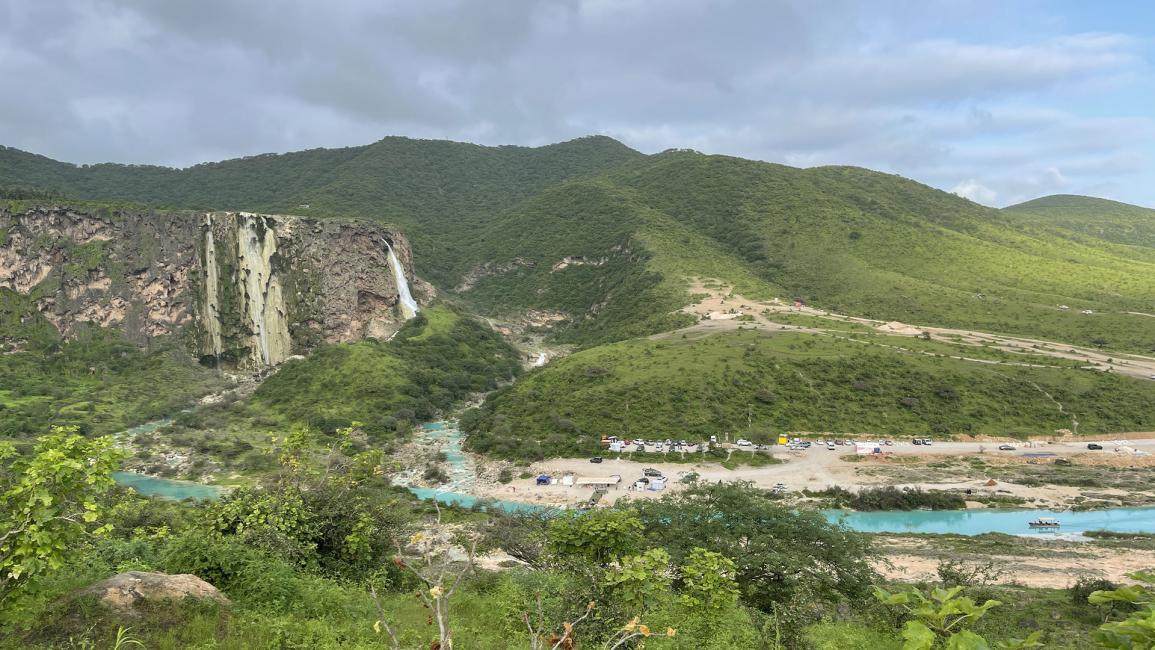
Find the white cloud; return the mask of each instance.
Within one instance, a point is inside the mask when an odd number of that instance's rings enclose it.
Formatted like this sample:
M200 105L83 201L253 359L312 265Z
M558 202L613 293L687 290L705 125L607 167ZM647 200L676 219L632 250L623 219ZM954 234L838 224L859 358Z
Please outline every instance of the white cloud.
M950 190L957 195L982 204L991 205L997 201L998 197L996 192L973 179L969 179L960 183Z
M1155 128L1148 104L1155 103L1145 41L1133 35L1089 32L1034 33L991 25L981 3L959 0L853 2L634 0L510 0L506 2L349 0L330 5L304 0L204 0L199 3L105 0L58 3L0 0L0 71L19 100L0 103L0 142L76 162L116 161L187 164L208 159L311 147L361 144L389 134L474 140L490 144L539 144L591 133L611 134L645 151L684 147L801 165L856 164L903 174L989 203L1055 187L1155 187L1131 180L1148 173ZM1044 22L1036 15L1003 15L1006 25ZM1155 188L1131 199L1155 201Z

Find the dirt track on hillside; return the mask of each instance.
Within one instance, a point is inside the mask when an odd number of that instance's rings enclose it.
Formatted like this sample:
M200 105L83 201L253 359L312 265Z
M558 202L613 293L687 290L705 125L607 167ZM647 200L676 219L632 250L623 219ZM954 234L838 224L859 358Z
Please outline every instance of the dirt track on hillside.
M1079 362L1089 369L1108 371L1148 380L1155 375L1155 358L1141 355L1105 352L1051 341L957 329L912 325L895 321L887 322L838 314L781 301L758 302L744 297L717 283L694 279L688 290L693 294L706 294L704 300L680 310L703 320L689 327L656 335L650 338L660 339L736 330L740 328L770 331L797 331L828 335L838 335L839 323L851 323L870 327L879 333L897 336L929 335L930 339L950 344L985 346L1006 352L1023 355L1023 362L1004 362L987 359L952 357L962 360L993 365L1018 365L1030 367L1051 367L1029 362L1031 356L1045 356ZM783 325L767 318L762 312L805 315L830 320L830 328Z

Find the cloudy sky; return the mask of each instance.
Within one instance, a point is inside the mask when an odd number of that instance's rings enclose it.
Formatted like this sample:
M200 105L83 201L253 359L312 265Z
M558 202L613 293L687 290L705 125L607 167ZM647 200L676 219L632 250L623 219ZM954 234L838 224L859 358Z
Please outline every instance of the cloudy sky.
M390 134L486 143L540 145L594 133L610 135L646 153L680 147L797 165L854 164L902 174L996 207L1054 192L1093 194L1155 207L1155 2L1030 0L414 0L0 0L0 143L80 164L105 161L181 165L266 152L365 144Z

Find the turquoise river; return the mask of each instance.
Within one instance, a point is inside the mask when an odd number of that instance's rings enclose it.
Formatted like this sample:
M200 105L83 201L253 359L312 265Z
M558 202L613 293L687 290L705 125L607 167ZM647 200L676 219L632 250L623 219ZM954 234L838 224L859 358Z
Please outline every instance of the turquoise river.
M1036 517L1054 517L1062 521L1061 531L1063 535L1095 530L1122 532L1155 533L1155 507L1140 508L1120 508L1075 512L1060 512L1041 510L886 511L876 512L824 511L830 521L838 521L854 530L873 533L922 533L974 535L989 533L1049 536L1057 533L1030 530L1027 523ZM453 422L436 422L424 425L417 434L426 442L439 445L450 466L450 482L445 490L417 487L402 482L413 494L422 499L436 498L439 502L469 508L480 500L467 492L476 477L471 459L461 450L461 434ZM219 497L223 490L217 486L146 476L129 472L117 472L113 476L118 483L131 487L143 494L171 499L210 499ZM543 506L510 501L490 501L486 505L510 512L543 510ZM142 426L137 430L153 430L164 421Z

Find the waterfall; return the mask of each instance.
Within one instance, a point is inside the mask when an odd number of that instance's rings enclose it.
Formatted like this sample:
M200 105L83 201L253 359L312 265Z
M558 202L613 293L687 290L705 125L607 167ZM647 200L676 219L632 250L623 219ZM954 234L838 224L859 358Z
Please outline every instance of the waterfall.
M393 271L398 290L402 313L405 319L412 318L419 310L418 305L411 294L408 282L405 275L403 266L391 246L388 240L385 240L389 258Z
M272 228L259 217L247 214L241 214L237 216L238 260L245 300L245 311L250 324L252 360L259 366L268 366L278 364L289 356L291 345L280 282L272 273L271 260L276 251L276 236Z
M204 307L201 317L206 336L206 343L208 351L215 357L219 357L223 350L220 319L219 282L213 227L213 214L206 214L204 224L206 228L204 236L204 258L202 266L204 270L204 288L205 292Z

